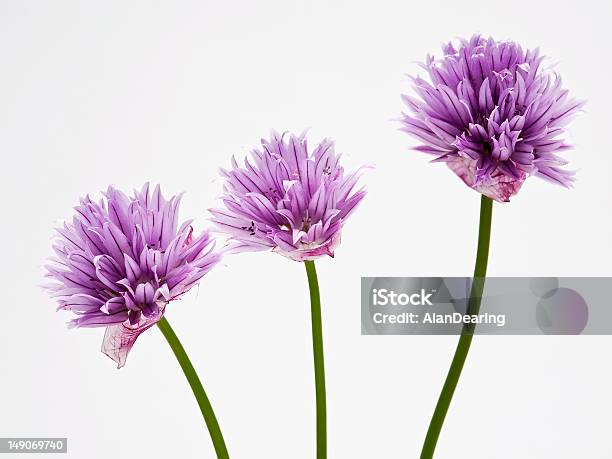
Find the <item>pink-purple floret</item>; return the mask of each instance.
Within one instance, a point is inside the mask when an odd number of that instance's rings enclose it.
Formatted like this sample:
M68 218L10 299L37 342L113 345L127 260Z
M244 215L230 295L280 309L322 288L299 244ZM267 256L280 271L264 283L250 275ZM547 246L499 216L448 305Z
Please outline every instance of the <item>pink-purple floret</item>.
M261 148L252 151L252 162L247 158L243 167L232 158L232 169L220 171L226 182L224 187L223 208L211 209L212 219L218 230L230 236L228 252L271 250L296 261L312 260L324 256L333 256L334 250L340 241L341 230L345 222L366 194L364 189L354 189L364 168L360 168L346 175L334 150L334 143L328 139L324 140L309 154L305 135L280 134L273 132L270 140L261 140Z
M431 83L419 77L411 79L417 97L402 96L410 111L402 115L402 129L422 142L415 150L435 155L434 161L445 162L468 186L497 201L504 202L517 192L528 175L534 175L567 187L573 182L573 172L562 168L567 162L556 154L571 147L561 137L568 122L582 108L583 102L569 98L568 91L562 88L560 77L543 68L543 58L537 50L524 52L518 44L508 41L497 41L476 35L469 40L462 40L457 50L451 43L443 47L444 55L440 60L430 56L422 66L428 73Z
M102 350L121 366L138 335L159 321L167 304L189 290L219 261L219 255L213 251L214 244L208 232L194 236L190 220L178 226L178 211L181 195L165 200L158 185L151 193L147 184L131 197L110 186L98 203L88 197L82 198L71 222L67 222L58 230L53 246L56 255L46 267L50 281L45 287L59 303L59 309L69 310L78 316L69 323L77 327L107 327Z

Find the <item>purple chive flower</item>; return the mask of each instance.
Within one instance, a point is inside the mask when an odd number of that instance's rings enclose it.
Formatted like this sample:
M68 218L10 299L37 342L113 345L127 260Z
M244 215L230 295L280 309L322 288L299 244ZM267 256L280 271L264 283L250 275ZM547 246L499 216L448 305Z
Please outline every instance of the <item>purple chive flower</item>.
M70 310L78 316L69 323L76 327L106 327L102 351L116 362L119 367L123 366L130 350L139 335L160 320L168 303L186 292L206 274L219 260L219 255L213 252L213 243L207 231L194 238L190 220L177 227L180 194L165 201L158 185L151 195L148 183L131 198L110 186L98 204L88 197L82 198L71 223L65 223L58 231L53 247L56 255L46 267L51 282L45 287L59 303L59 309Z
M573 173L562 168L567 162L556 154L571 147L561 138L564 127L584 103L568 98L568 91L562 88L560 77L542 69L543 58L537 50L524 52L517 43L506 41L500 42L475 35L468 41L463 39L458 50L450 43L443 47L444 56L439 60L429 56L423 68L427 70L431 83L418 77L413 79L413 86L418 98L402 96L412 114L402 114L402 129L424 143L415 150L436 155L435 161L445 162L468 186L497 201L506 201L519 190L527 176L534 175L567 187L573 182Z
M226 181L222 200L226 208L220 209L210 209L212 220L219 230L231 236L228 248L229 252L254 251L270 249L295 261L312 260L325 255L333 256L334 250L339 243L343 224L366 194L365 189L354 190L363 167L345 176L344 170L339 164L339 156L334 153L334 143L328 139L323 140L310 155L305 136L279 135L273 131L271 141L261 139L262 147L252 151L253 163L246 159L244 167L240 167L233 157L231 170L220 170Z

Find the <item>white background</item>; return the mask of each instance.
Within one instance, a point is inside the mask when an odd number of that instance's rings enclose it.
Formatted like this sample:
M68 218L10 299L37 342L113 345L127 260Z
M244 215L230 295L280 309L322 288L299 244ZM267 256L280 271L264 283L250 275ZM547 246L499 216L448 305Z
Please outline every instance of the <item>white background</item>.
M442 165L428 165L428 157L408 149L416 143L398 131L394 119L402 109L399 94L409 90L405 73L415 73L428 52L439 54L441 42L476 32L514 39L551 57L574 96L588 100L586 111L570 126L569 138L577 147L566 155L579 172L575 190L565 190L532 177L510 204L495 204L489 275L611 276L610 156L610 110L609 1L422 2L265 2L9 1L0 2L0 111L2 286L0 325L0 436L68 436L70 458L213 458L213 451L191 391L158 329L143 334L122 370L99 352L103 329L65 330L68 313L55 313L55 305L39 288L54 226L70 216L79 197L114 184L128 191L146 181L161 182L167 194L186 191L181 217L197 216L197 229L208 226L206 209L216 204L222 187L216 168L228 165L231 154L241 157L272 129L300 131L310 127L311 141L333 136L348 168L367 162L377 168L365 177L370 193L346 227L336 258L318 262L324 310L330 458L416 458L456 342L456 337L360 336L359 278L368 275L471 275L475 250L479 198ZM196 291L167 308L167 316L189 352L213 402L233 458L314 458L314 393L306 277L303 266L271 253L235 255L207 276ZM477 337L441 435L437 458L612 458L609 421L612 404L609 337L514 337Z

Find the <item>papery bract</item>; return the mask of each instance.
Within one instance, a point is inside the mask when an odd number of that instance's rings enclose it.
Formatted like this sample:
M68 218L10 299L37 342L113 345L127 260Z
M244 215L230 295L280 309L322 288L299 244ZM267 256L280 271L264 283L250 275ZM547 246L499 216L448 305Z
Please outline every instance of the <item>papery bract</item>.
M167 304L189 290L219 261L219 255L213 251L214 244L207 231L194 238L190 220L178 226L179 195L165 200L158 185L151 194L146 183L141 191L129 197L111 186L98 203L87 197L82 199L71 222L65 223L58 231L53 247L56 255L46 267L48 276L51 280L45 287L59 303L59 309L70 310L78 316L69 323L76 327L107 327L101 350L114 360L119 367L123 366L130 350L139 335L160 320Z
M428 58L422 66L428 72L431 83L418 77L413 79L413 87L417 97L402 96L411 113L402 116L403 130L423 142L416 150L436 155L435 161L445 162L468 186L497 201L507 201L516 193L530 174L566 186L572 183L574 173L562 168L567 162L556 154L571 147L561 138L567 123L584 103L569 98L568 91L562 88L560 77L542 68L543 58L537 50L524 52L518 44L508 41L497 41L476 35L469 40L462 40L457 50L450 43L443 48L444 54L441 59Z
M232 157L232 169L220 171L226 180L223 199L224 208L210 210L213 216L212 220L219 230L230 235L229 252L271 250L296 261L312 260L326 255L333 256L335 247L340 243L340 234L344 223L366 194L364 189L354 190L363 168L346 175L340 165L331 140L325 138L310 155L305 135L280 135L273 131L270 141L262 139L261 149L252 150L253 163L247 158L242 168Z

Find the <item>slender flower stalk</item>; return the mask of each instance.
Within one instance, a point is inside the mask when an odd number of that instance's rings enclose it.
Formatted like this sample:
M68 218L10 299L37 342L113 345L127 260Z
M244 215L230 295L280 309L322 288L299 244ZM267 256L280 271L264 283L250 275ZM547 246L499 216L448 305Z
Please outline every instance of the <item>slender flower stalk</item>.
M210 210L213 222L220 231L229 235L227 252L261 251L270 250L290 259L305 263L310 293L312 324L312 341L315 378L316 408L317 459L327 458L326 403L321 304L314 260L326 256L333 257L335 249L340 242L340 234L346 220L365 196L365 189L354 190L364 167L345 175L332 141L325 138L310 154L305 135L280 135L273 131L271 140L262 140L261 149L252 150L253 163L247 159L243 168L232 158L232 169L220 171L226 182L224 189L223 208Z
M455 353L428 429L421 453L421 459L428 459L433 457L436 445L447 413L471 345L475 324L467 323L463 327ZM492 215L492 200L482 194L481 199L480 218L477 253L473 279L468 304L467 315L478 315L480 308L481 300L485 282L489 251Z
M314 261L304 261L309 285L311 305L312 338L315 376L316 409L317 415L316 429L317 439L317 459L323 459L327 457L326 412L326 396L322 325L320 297L317 275Z
M162 317L157 324L171 348L185 375L197 401L209 432L218 459L229 459L228 451L214 411L200 380L184 348L165 317Z
M116 362L119 369L124 365L128 355L140 334L157 324L166 338L181 366L198 402L219 458L228 458L227 450L212 408L198 377L183 347L164 317L166 306L178 299L200 281L220 260L220 255L214 251L214 242L207 231L195 237L190 220L178 226L178 209L181 197L175 196L166 201L158 185L151 193L148 183L131 197L110 186L99 202L94 202L88 196L80 200L72 220L59 228L53 246L56 255L46 267L50 282L44 287L59 304L58 309L71 311L77 316L68 324L72 327L105 327L102 352Z

